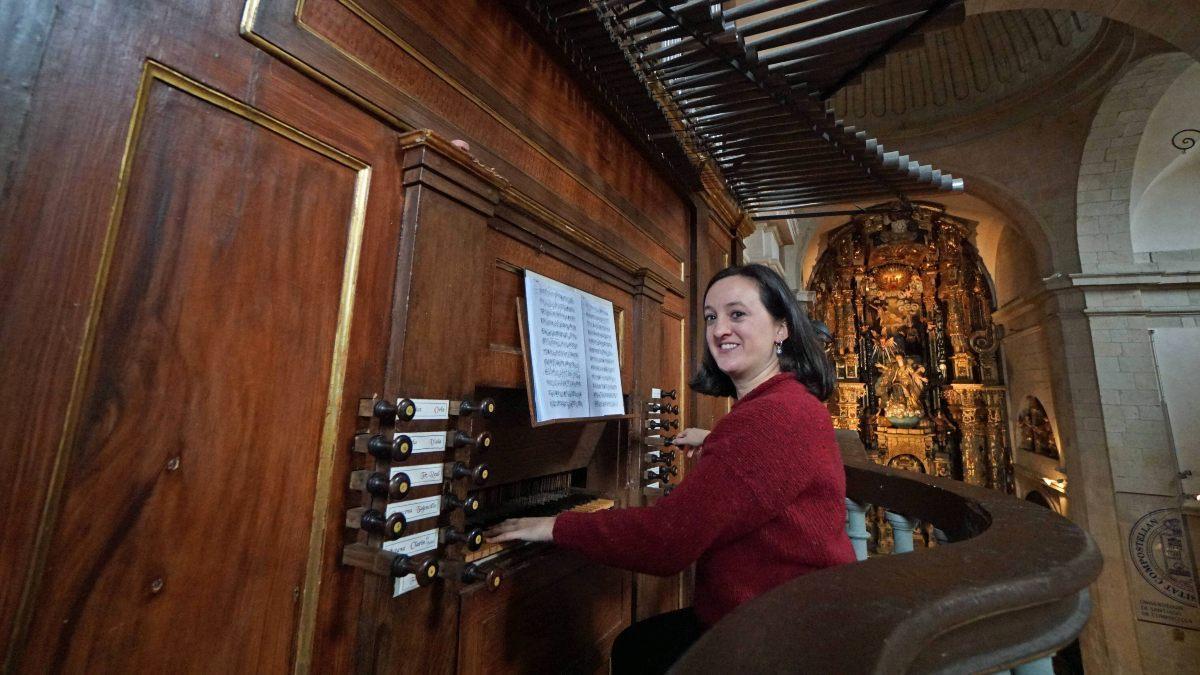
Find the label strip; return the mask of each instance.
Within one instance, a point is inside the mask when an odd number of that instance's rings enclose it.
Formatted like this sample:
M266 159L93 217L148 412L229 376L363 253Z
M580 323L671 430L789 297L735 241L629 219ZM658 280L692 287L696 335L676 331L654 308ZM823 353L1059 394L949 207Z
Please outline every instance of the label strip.
M409 477L411 487L440 483L443 479L443 465L439 463L419 465L392 467L389 474L389 478L393 477L398 473L405 472Z
M432 529L383 543L384 550L403 555L414 555L436 549L438 545L438 529Z
M386 509L386 516L390 516L397 512L401 512L408 523L440 515L442 498L440 495L415 500L389 503Z
M445 451L446 447L446 432L442 431L434 432L395 432L394 437L405 435L409 437L412 442L412 453L428 453Z
M410 399L415 406L416 410L412 419L415 420L446 420L449 416L449 400L433 399L415 399Z
M419 587L415 575L409 574L394 580L393 597L397 597L403 594L413 590Z

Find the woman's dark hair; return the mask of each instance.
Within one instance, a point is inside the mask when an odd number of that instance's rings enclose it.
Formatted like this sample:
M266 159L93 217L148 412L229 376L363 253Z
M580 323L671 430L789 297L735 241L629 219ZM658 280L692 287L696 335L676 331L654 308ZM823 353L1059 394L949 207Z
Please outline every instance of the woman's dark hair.
M761 302L771 316L786 323L788 335L782 344L782 353L779 357L781 370L792 373L818 399L824 401L832 394L836 385L834 367L826 354L814 328L806 313L802 311L783 278L773 270L758 263L725 268L710 280L705 290L705 295L717 281L734 276L742 276L754 280L758 286ZM706 338L704 354L699 369L689 382L691 388L700 393L716 396L736 396L736 390L731 378L719 369L709 349Z

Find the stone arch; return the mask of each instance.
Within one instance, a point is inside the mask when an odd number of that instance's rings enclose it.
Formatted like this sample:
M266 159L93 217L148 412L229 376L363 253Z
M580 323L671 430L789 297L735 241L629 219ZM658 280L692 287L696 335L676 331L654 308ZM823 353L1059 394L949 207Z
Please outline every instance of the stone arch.
M1200 33L1195 27L1200 25L1200 4L1192 0L966 0L966 10L968 14L1023 9L1061 9L1091 13L1130 25L1162 40L1200 61Z
M969 171L962 172L952 169L946 169L955 175L963 177L971 195L987 203L1008 217L1017 232L1029 246L1034 257L1038 274L1043 277L1049 276L1054 270L1062 268L1059 262L1060 257L1074 253L1057 250L1048 235L1049 229L1047 225L1029 204L999 183L989 178L973 174Z
M1031 490L1025 497L1025 501L1033 503L1048 509L1052 508L1048 499L1040 492L1036 490Z
M1138 147L1133 173L1130 214L1133 251L1155 253L1155 260L1182 258L1194 259L1200 250L1200 228L1196 227L1196 214L1200 212L1200 191L1195 190L1200 183L1200 152L1184 152L1200 140L1200 118L1195 114L1200 108L1200 63L1193 63L1171 83L1150 114Z
M1145 57L1133 65L1106 93L1093 119L1081 161L1077 193L1077 235L1081 270L1085 272L1101 272L1120 266L1150 262L1149 253L1135 253L1132 246L1130 221L1131 190L1138 149L1148 119L1170 84L1196 60L1185 54L1173 52Z
M1062 515L1061 502L1057 495L1049 494L1040 489L1029 490L1023 500L1032 503Z

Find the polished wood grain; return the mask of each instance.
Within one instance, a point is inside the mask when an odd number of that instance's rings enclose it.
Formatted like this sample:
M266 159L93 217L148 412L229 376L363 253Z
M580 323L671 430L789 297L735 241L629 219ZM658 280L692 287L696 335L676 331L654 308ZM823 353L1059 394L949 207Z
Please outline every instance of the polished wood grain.
M296 564L308 566L316 465L305 464L294 480L247 462L258 449L246 432L250 419L287 419L287 392L275 386L292 382L307 411L317 390L326 397L330 363L311 340L329 338L326 315L300 353L286 353L288 341L302 340L307 295L338 299L342 271L305 278L307 241L333 236L339 243L324 255L346 255L346 168L329 169L330 160L288 141L277 148L278 135L205 103L185 115L208 113L174 140L171 114L197 101L156 84L143 131L129 163L129 202L114 251L110 286L93 300L111 210L119 198L124 145L147 57L199 77L202 87L233 94L264 112L370 163L377 182L368 201L359 272L384 282L358 285L345 378L346 400L381 388L385 322L369 321L390 303L389 243L398 201L396 159L385 139L395 134L291 68L281 68L232 32L240 7L169 1L146 6L102 2L62 7L44 46L48 54L30 97L30 118L19 148L21 167L8 181L2 207L14 217L2 231L4 311L0 312L2 440L4 506L0 623L8 665L35 669L93 659L119 670L123 662L208 662L210 654L180 650L176 630L227 632L229 615L245 617L248 606L229 601L222 612L186 605L197 601L187 579L245 560L270 567L269 546L282 540L280 574L217 575L214 583L246 586L247 599L266 592L281 609L277 627L256 614L244 628L264 636L259 642L229 642L213 657L225 663L288 663L297 638L296 620L311 585L296 595ZM325 595L317 612L318 658L350 663L346 635L352 626L357 595L337 592L355 576L327 563L318 569ZM223 546L170 549L182 538L193 544L224 530L203 526L209 516L245 521L232 558ZM81 357L92 307L97 308L95 350L79 375L77 432L63 440ZM341 544L342 491L333 490L328 507L326 561ZM148 606L144 617L131 613L110 647L96 636L113 631L109 600L123 609ZM275 528L263 510L270 499L294 506L294 527ZM149 637L166 630L170 637L119 654L134 625ZM310 382L285 379L294 359L311 369L319 356L323 372ZM164 451L200 453L166 476ZM350 430L356 424L353 405L344 405L337 424ZM287 463L290 455L278 442L263 456ZM135 304L137 293L155 291L159 306ZM260 357L284 365L261 371L246 362ZM228 485L218 478L235 466L246 472ZM141 566L123 566L143 548L151 553ZM222 381L226 356L236 376ZM345 462L335 456L332 473L345 472ZM278 250L273 235L296 245ZM311 458L318 448L310 442L300 455ZM162 577L163 589L153 594L149 584ZM132 473L119 479L110 472L123 467ZM211 431L235 419L224 435ZM278 222L276 210L297 222ZM182 348L197 348L195 362Z
M603 567L564 552L550 552L538 559L506 571L505 581L499 591L493 592L477 587L462 596L461 639L458 644L459 672L464 674L499 673L579 673L606 672L612 639L628 623L629 603L629 576L619 571Z
M662 376L659 352L638 351L639 339L677 361L663 316L691 318L692 282L679 279L681 262L693 277L731 247L730 228L697 215L523 35L506 14L485 5L454 4L439 28L424 4L397 5L436 50L458 89L342 3L311 2L313 27L295 23L295 0L261 0L257 5L275 45L237 34L242 5L198 0L143 2L64 3L41 31L13 32L22 54L44 53L26 98L1 101L5 125L19 119L23 132L4 136L18 160L0 195L7 220L0 237L0 448L1 473L0 624L7 666L13 670L447 672L478 667L456 647L469 640L457 585L444 582L392 599L389 580L338 563L343 545L372 538L343 527L346 509L380 503L346 488L350 470L381 467L349 449L355 434L392 430L358 414L358 400L384 396L471 397L491 386L512 393L522 386L511 311L521 286L514 270L530 268L614 301L620 320L623 385L630 391ZM492 430L509 445L531 449L499 472L518 478L553 469L586 467L587 487L634 504L628 482L632 424L621 421L541 432L466 418L406 427ZM543 603L554 586L599 618L571 633L557 664L603 669L611 637L632 618L632 575L577 565L554 583L524 590ZM513 602L480 635L483 655L517 627L539 625L534 605ZM473 142L473 158L432 139L404 135L411 126L431 126ZM521 639L513 671L553 649L557 631ZM356 207L364 208L356 276L344 278ZM638 269L656 285L637 319ZM529 579L553 578L554 563L530 562ZM148 66L178 75L142 88ZM348 287L354 289L353 314L340 314ZM386 4L368 3L376 18L390 17ZM516 42L509 69L496 61ZM429 485L411 496L435 495L443 488ZM457 521L419 523L413 532ZM343 368L340 394L330 377Z
M613 140L597 144L594 125L603 119L548 55L530 43L500 3L482 3L476 12L463 3L441 4L437 44L453 38L445 34L465 26L492 34L479 47L499 49L466 62L468 70L480 71L483 62L499 61L523 76L511 79L531 97L578 104L579 112L568 119L587 121L550 135L564 151L552 151L530 142L538 129L518 118L515 123L494 112L476 93L431 68L428 56L401 49L395 41L340 2L309 2L304 4L303 23L295 22L296 0L264 0L258 5L261 19L255 28L270 42L364 99L364 103L400 124L418 128L432 128L448 138L470 140L473 151L486 163L499 169L525 193L568 217L641 263L676 276L687 247L672 244L687 227L687 209L674 194L651 187L661 179L633 180L642 203L632 210L622 206L627 191L612 189L612 184L643 173L648 163L609 125ZM588 165L577 166L579 160L604 168L602 175ZM527 107L521 100L507 103L520 109ZM640 229L649 222L651 233ZM476 80L492 87L488 80Z
M129 161L128 196L117 229L75 433L68 446L64 496L45 575L25 659L57 669L167 670L205 664L218 669L281 668L290 665L304 582L323 426L358 172L192 95L156 81L149 84L144 116ZM287 443L257 440L256 427L285 401L289 421ZM180 633L190 635L189 649L162 649ZM268 466L284 469L272 481ZM112 616L131 617L114 625Z
M639 155L636 146L613 124L541 46L525 38L525 30L504 3L485 0L438 4L413 0L309 0L303 15L319 31L322 24L317 16L338 16L335 5L342 4L369 21L375 22L416 51L447 77L462 84L483 105L496 112L531 142L543 148L581 180L630 217L633 224L682 262L686 254L686 208L682 200L662 198L676 189L669 175L664 175Z

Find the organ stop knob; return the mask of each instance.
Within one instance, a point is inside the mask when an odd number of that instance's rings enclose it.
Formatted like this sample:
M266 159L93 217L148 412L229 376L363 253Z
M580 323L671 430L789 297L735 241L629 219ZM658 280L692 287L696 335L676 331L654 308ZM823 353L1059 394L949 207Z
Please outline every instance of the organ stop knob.
M439 574L445 578L457 579L463 583L467 584L483 582L489 591L498 590L502 583L503 573L499 567L493 566L485 566L475 563L467 563L449 560L442 563Z
M473 437L463 431L459 430L454 432L450 443L452 447L456 448L470 446L483 450L487 450L491 447L493 440L492 436L490 432L484 431Z
M493 399L489 398L484 398L477 402L473 402L466 400L461 401L459 406L458 413L461 416L466 416L477 412L483 417L492 417L496 410L496 405Z
M476 485L484 485L490 476L490 471L486 463L479 464L474 467L469 467L461 462L457 462L447 463L444 467L444 473L450 480L462 478L466 478Z
M676 457L676 452L663 450L664 451L657 451L653 453L647 454L647 461L652 462L659 462L667 464L673 463Z
M486 570L478 565L472 563L464 566L461 576L461 580L465 583L470 583L483 581L488 589L493 591L498 589L502 582L502 573L499 568L493 567Z
M476 551L483 547L484 541L484 531L480 528L473 528L463 531L459 531L452 528L445 528L443 531L443 539L448 542L460 542L465 544L466 548L470 551Z
M397 555L392 561L390 567L391 575L398 578L410 574L414 574L418 586L427 586L438 576L438 562L433 559L419 560L407 555Z
M381 473L373 473L367 478L365 486L368 492L376 496L397 500L403 499L408 493L411 487L411 480L405 472L397 472L390 477Z
M460 509L469 516L479 512L481 507L480 502L476 497L470 496L460 499L453 495L447 495L446 500L447 506Z
M406 529L406 519L403 513L397 512L389 516L375 509L353 509L348 514L347 524L352 527L357 527L365 531L382 536L386 540L393 540L399 538Z
M369 439L367 445L368 452L379 460L387 462L398 462L406 460L411 455L413 444L409 436L402 434L395 435L391 440L381 434L376 434Z
M414 402L406 398L402 398L396 404L386 399L376 402L373 408L373 413L381 422L388 423L397 420L404 421L408 421L412 419L416 413L416 406Z
M646 474L647 478L661 480L669 480L671 475L678 475L678 468L673 466L658 466L647 471Z

